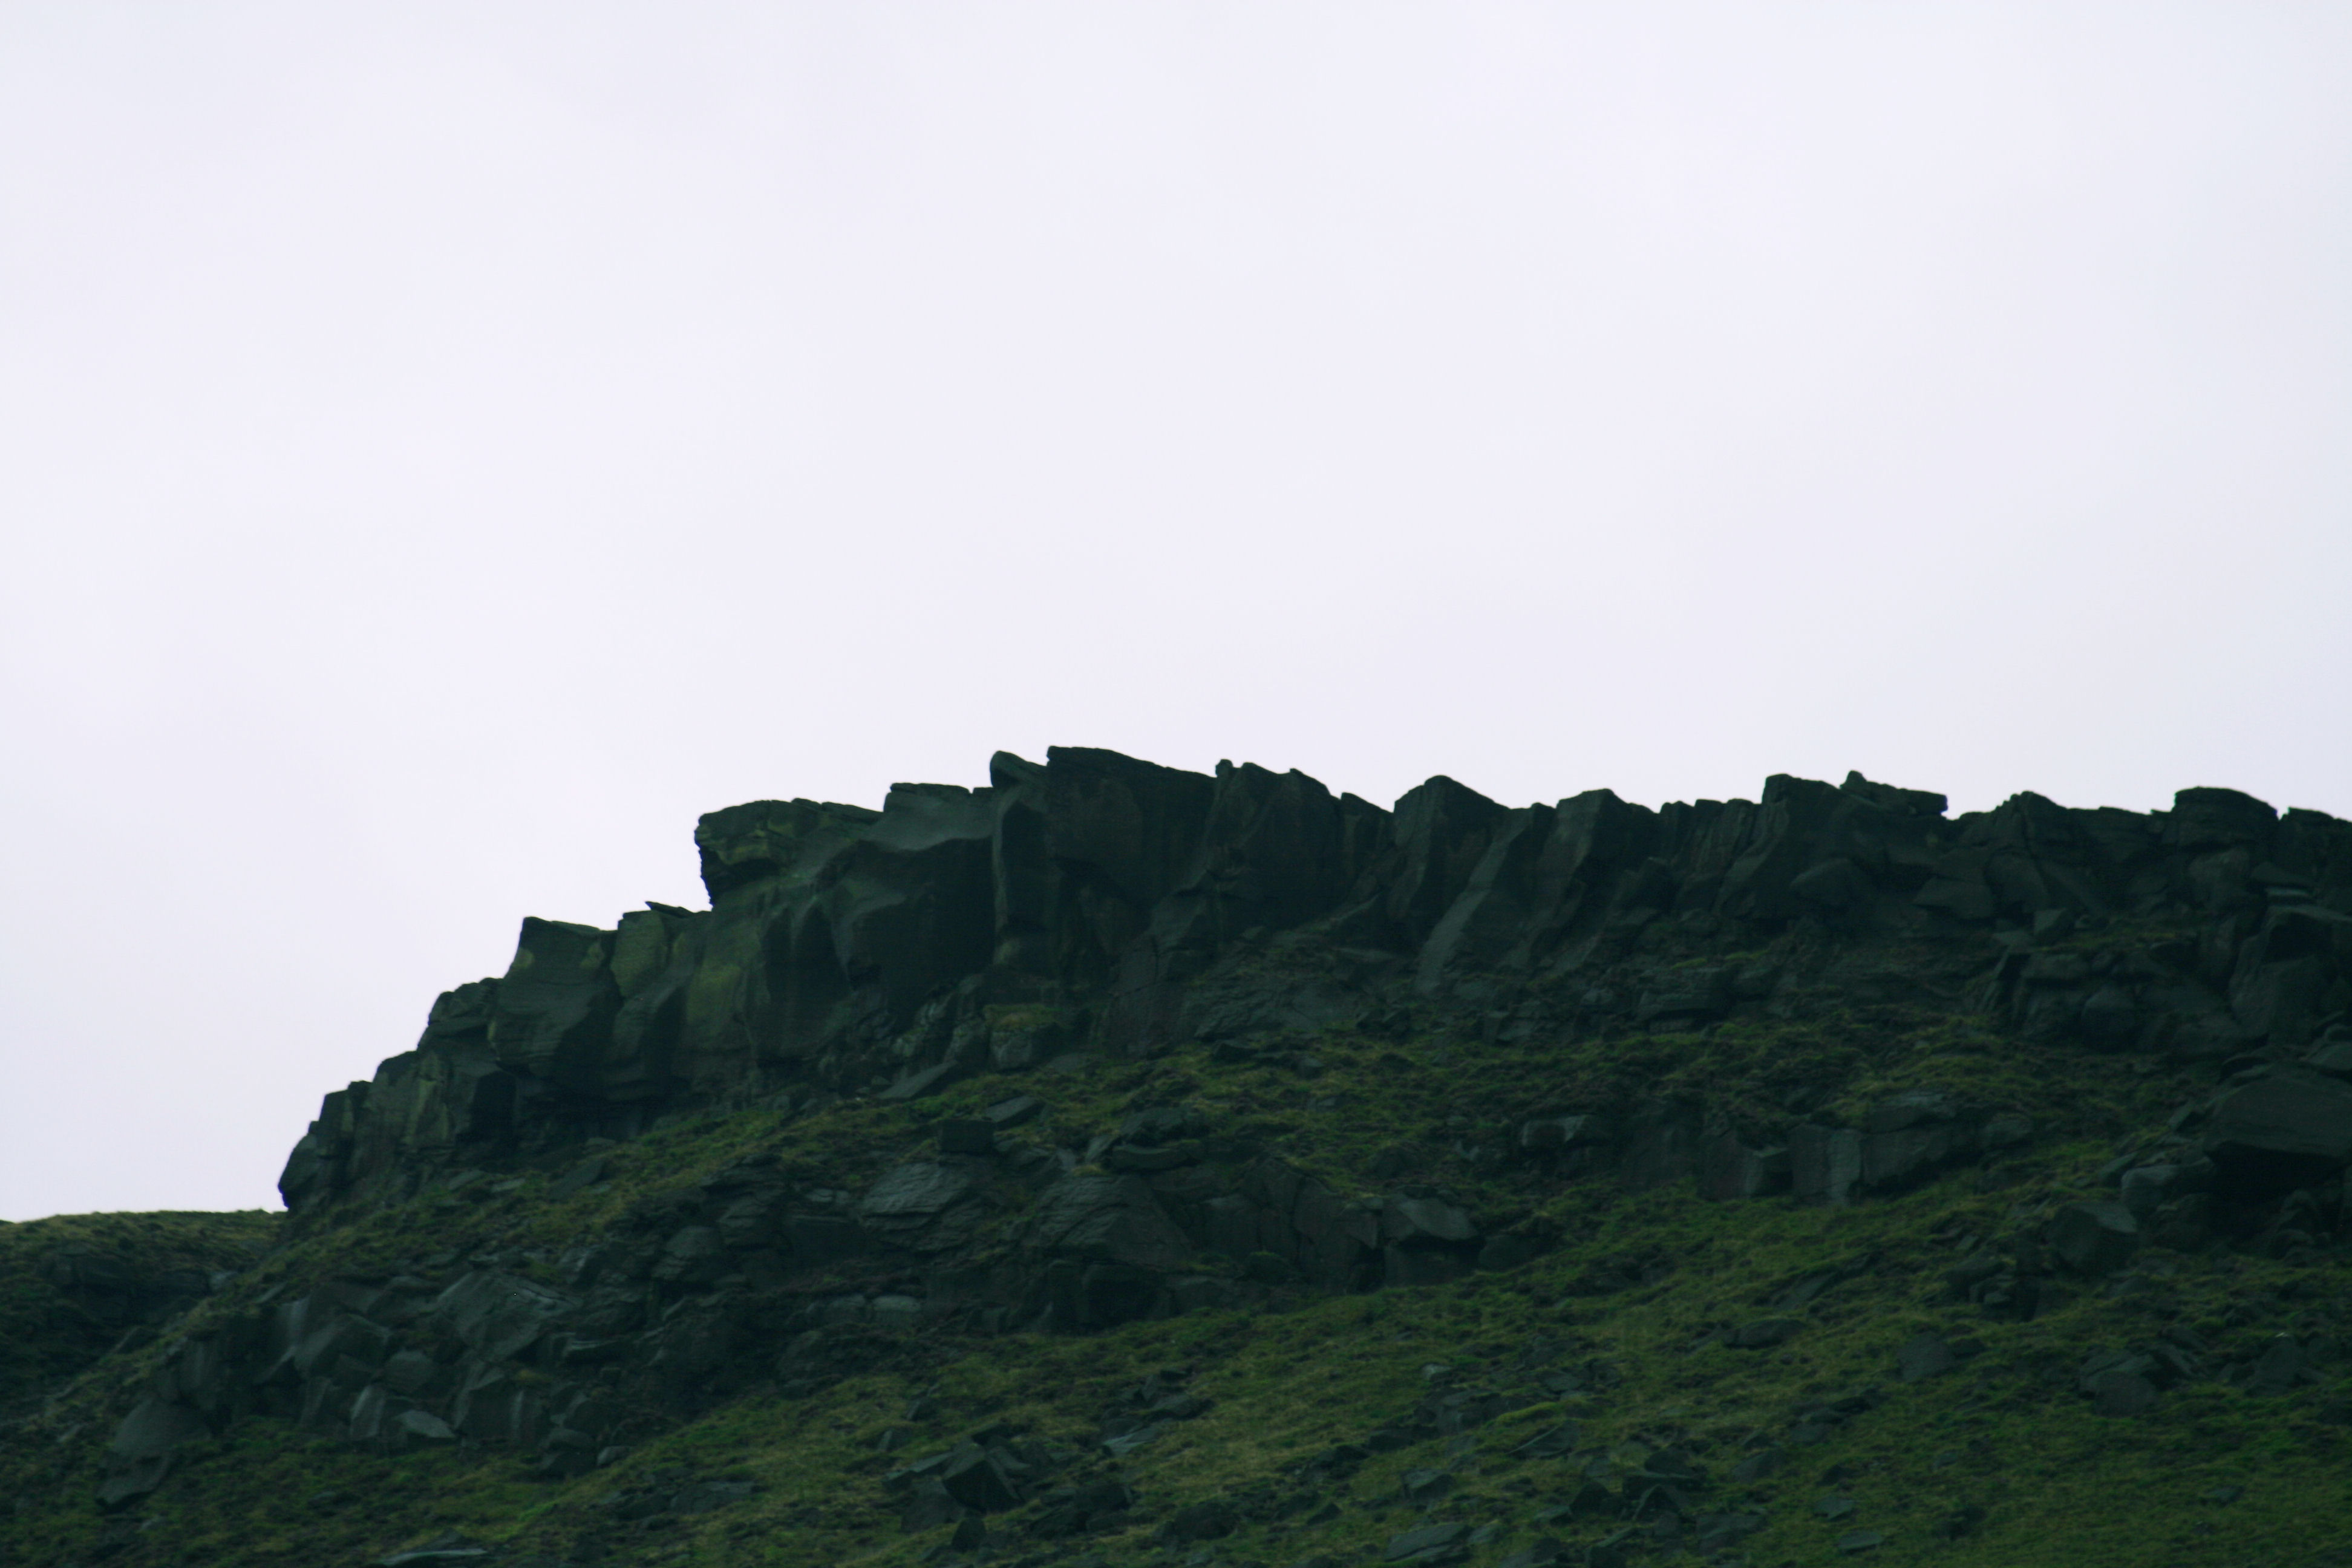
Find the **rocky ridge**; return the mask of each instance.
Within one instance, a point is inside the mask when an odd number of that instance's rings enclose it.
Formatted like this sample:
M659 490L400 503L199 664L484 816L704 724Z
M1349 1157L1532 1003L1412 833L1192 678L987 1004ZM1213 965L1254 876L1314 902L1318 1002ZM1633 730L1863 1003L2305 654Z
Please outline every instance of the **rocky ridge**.
M698 825L709 911L651 906L605 930L527 920L509 972L442 995L416 1047L327 1100L285 1168L293 1243L138 1354L95 1474L94 1500L119 1520L207 1446L276 1428L381 1459L506 1453L554 1486L628 1480L604 1495L608 1524L716 1513L753 1498L753 1480L648 1465L632 1453L749 1398L808 1404L880 1375L921 1382L986 1346L1323 1310L1312 1303L1550 1279L1562 1314L1477 1382L1442 1365L1423 1398L1259 1484L1160 1510L1131 1471L1215 1405L1183 1368L1151 1371L1092 1414L1083 1446L1000 1421L877 1473L873 1510L948 1553L1003 1552L1009 1515L1032 1542L1132 1540L1206 1563L1229 1536L1347 1523L1342 1487L1377 1456L1404 1456L1395 1496L1423 1518L1444 1512L1485 1433L1531 1409L1552 1418L1507 1451L1563 1485L1517 1568L1573 1550L1595 1564L1643 1551L1735 1556L1786 1509L1752 1489L1885 1405L1882 1389L1824 1390L1752 1432L1712 1478L1693 1440L1591 1443L1582 1427L1625 1374L1571 1333L1578 1304L1658 1290L1712 1241L1626 1242L1612 1206L1688 1199L1722 1214L1830 1216L1947 1188L2011 1216L1937 1221L1945 1258L1902 1286L1946 1314L1889 1352L1895 1387L1957 1373L1986 1350L1967 1324L2046 1325L2094 1300L2178 1297L2183 1260L2245 1258L2333 1279L2352 1124L2352 825L2216 789L2183 790L2169 813L2065 809L2032 795L1956 820L1927 792L1774 777L1758 800L1635 807L1603 791L1515 810L1435 778L1385 811L1304 777L1225 764L1206 777L1095 751L1055 749L1042 766L1000 753L988 789L897 785L880 812L801 801L734 806ZM2337 1353L2330 1319L2232 1356L2177 1313L2161 1333L2084 1348L2065 1379L2089 1411L2131 1421L2208 1384L2263 1397L2316 1396ZM1699 1334L1691 1354L1775 1359L1891 1268L1867 1255L1819 1260ZM1459 1561L1508 1542L1500 1522L1463 1518L1384 1535L1384 1561ZM917 1439L912 1417L874 1436L882 1456ZM2088 1171L2069 1139L2105 1141Z

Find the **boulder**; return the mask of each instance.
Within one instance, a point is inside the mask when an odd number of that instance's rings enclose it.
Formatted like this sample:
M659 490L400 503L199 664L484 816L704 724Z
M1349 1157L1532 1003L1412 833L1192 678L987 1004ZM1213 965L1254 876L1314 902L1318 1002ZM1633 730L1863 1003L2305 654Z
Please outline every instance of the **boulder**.
M1748 1148L1734 1131L1726 1131L1703 1140L1698 1152L1698 1194L1710 1202L1756 1198L1788 1190L1790 1183L1790 1160L1786 1148L1755 1150Z
M1026 1229L1025 1244L1031 1250L1058 1257L1120 1264L1145 1269L1167 1269L1180 1266L1191 1251L1188 1240L1160 1208L1147 1184L1139 1176L1070 1173L1060 1178L1042 1194Z
M2170 847L2204 852L2245 846L2265 853L2276 831L2278 814L2275 808L2242 792L2221 788L2198 787L2176 791L2173 807L2164 822L2164 838Z
M1388 1243L1405 1247L1432 1247L1461 1246L1475 1242L1479 1235L1468 1213L1461 1207L1435 1197L1392 1194L1385 1201L1381 1216L1381 1234Z
M2127 1169L2120 1179L2120 1202L2143 1225L2164 1205L2189 1194L2210 1191L2216 1177L2217 1168L2211 1161L2197 1155L2175 1163L2158 1163Z
M972 1173L959 1164L919 1161L901 1164L885 1174L856 1205L857 1223L869 1234L898 1245L928 1248L960 1238L953 1230L940 1230L941 1218L976 1195Z
M900 1527L908 1533L919 1533L963 1520L968 1510L936 1477L925 1476L912 1479L906 1489L900 1507Z
M1024 1497L1022 1488L1011 1475L1002 1455L971 1442L960 1447L936 1473L936 1478L953 1500L977 1512L994 1512L1018 1506Z
M2216 1189L2227 1197L2257 1200L2313 1184L2352 1162L2352 1086L2326 1074L2297 1066L2275 1068L2261 1078L2227 1091L2215 1102L2201 1140L2216 1168Z
M2140 1241L2138 1224L2127 1208L2117 1203L2075 1203L2062 1207L2049 1224L2047 1238L2052 1250L2069 1268L2084 1275L2100 1276L2114 1272L2132 1258Z
M578 1310L578 1300L566 1294L520 1277L490 1269L478 1269L462 1277L441 1293L429 1310L432 1321L474 1351L485 1362L503 1361L519 1353Z
M189 1406L168 1402L151 1395L137 1404L118 1426L106 1449L106 1473L96 1496L100 1508L111 1510L153 1491L169 1476L177 1448L210 1434L202 1413Z
M701 878L714 905L724 896L782 876L811 862L824 859L827 851L880 816L870 808L803 800L753 802L707 814L698 820L694 837L700 861Z

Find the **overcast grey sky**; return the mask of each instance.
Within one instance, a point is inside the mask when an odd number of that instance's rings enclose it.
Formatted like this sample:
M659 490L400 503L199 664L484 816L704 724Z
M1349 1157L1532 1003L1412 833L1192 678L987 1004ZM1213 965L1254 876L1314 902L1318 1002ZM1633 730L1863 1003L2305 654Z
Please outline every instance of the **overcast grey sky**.
M503 969L523 914L606 923L646 898L700 905L689 835L700 811L770 795L877 802L894 779L982 783L991 750L1097 744L1195 769L1244 758L1383 801L1439 771L1515 805L1604 784L1642 802L1755 793L1766 773L1864 772L1982 808L2018 790L2147 809L2199 783L2352 816L2352 10L2338 4L1378 4L143 5L8 0L0 26L0 1214L261 1205L320 1096L410 1045L437 989Z

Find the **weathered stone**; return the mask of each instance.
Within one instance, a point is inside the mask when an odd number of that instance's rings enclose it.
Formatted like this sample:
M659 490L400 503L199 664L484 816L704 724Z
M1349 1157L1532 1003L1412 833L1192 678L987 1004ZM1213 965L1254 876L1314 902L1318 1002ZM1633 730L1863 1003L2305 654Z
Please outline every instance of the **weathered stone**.
M106 1447L110 1461L136 1461L152 1458L207 1434L207 1426L201 1412L190 1406L167 1402L150 1395L137 1404L120 1424Z
M1033 1249L1066 1258L1096 1259L1148 1269L1173 1268L1181 1263L1191 1249L1187 1239L1160 1209L1146 1183L1135 1175L1072 1175L1064 1176L1043 1194L1027 1227L1026 1245Z
M560 1202L567 1200L602 1179L609 1163L602 1155L580 1162L550 1185L547 1195L551 1201Z
M2137 1249L2139 1239L2138 1223L2123 1205L2111 1203L2079 1203L2063 1206L2050 1223L2048 1239L2053 1251L2069 1268L2079 1273L2099 1277L2113 1272L2128 1261Z
M698 1226L684 1228L669 1238L653 1269L654 1279L667 1283L699 1283L717 1279L726 1269L727 1251L720 1232L714 1227Z
M966 1507L980 1512L998 1511L1017 1506L1024 1500L1022 1491L997 1454L977 1444L967 1443L959 1448L935 1474L950 1496Z
M934 1475L913 1479L907 1489L900 1509L901 1528L908 1533L919 1533L960 1521L966 1516L966 1509Z
M2215 1105L2204 1132L2203 1146L2217 1165L2217 1185L2223 1194L2259 1199L2315 1183L2352 1161L2352 1086L2327 1075L2300 1068L2281 1068L2224 1094Z
M893 1229L922 1225L969 1196L974 1188L971 1174L961 1166L919 1162L900 1165L886 1174L860 1201L856 1208L860 1220L867 1226Z
M1034 1120L1045 1109L1044 1102L1034 1096L1024 1094L1014 1096L992 1105L983 1112L983 1119L1000 1129L1010 1129L1024 1125Z
M1866 1132L1862 1139L1863 1185L1874 1192L1895 1192L1912 1186L1948 1165L1973 1156L1978 1149L1973 1128L1959 1122L1905 1117L1900 1127ZM1872 1113L1874 1120L1890 1107L1879 1107Z
M1463 891L1486 852L1491 834L1507 813L1506 808L1448 778L1436 776L1410 791L1397 801L1391 824L1395 862L1382 901L1386 920L1412 946L1419 946Z
M448 1424L428 1411L413 1409L402 1413L396 1417L395 1424L402 1436L413 1445L435 1445L456 1442L457 1435Z
M434 1320L477 1352L484 1361L494 1362L511 1358L578 1310L578 1302L572 1297L519 1277L482 1268L467 1274L446 1289L436 1300L430 1312Z
M608 968L614 933L578 924L528 919L523 923L514 959L499 984L487 1036L502 1066L587 1091L597 1089L614 1017L620 1006L619 990Z
M1470 1243L1478 1235L1467 1211L1436 1198L1393 1194L1385 1201L1381 1218L1381 1236L1390 1243L1404 1247L1438 1247Z
M1791 1181L1790 1158L1785 1147L1755 1151L1745 1146L1735 1132L1726 1131L1702 1142L1698 1155L1698 1195L1713 1202L1758 1198L1788 1190Z

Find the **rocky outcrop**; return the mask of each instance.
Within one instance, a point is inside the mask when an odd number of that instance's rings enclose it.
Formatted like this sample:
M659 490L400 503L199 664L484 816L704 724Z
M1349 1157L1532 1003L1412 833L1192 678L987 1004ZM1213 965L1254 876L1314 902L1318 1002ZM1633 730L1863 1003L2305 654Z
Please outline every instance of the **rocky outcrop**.
M1527 1264L1558 1239L1526 1212L1485 1211L1435 1177L1430 1150L1396 1144L1351 1174L1317 1173L1183 1098L1135 1098L1099 1129L1006 1136L1050 1111L1059 1070L1157 1057L1181 1047L1305 1100L1324 1073L1316 1037L1337 1029L1368 1059L1406 1035L1477 1043L1690 1036L1775 1016L1794 984L1779 952L1811 942L1816 978L1874 942L1967 953L1943 1006L2012 1037L2201 1068L2210 1087L2155 1137L2118 1150L2100 1201L2071 1204L2006 1253L1974 1252L1947 1276L1955 1298L2015 1318L2128 1266L2140 1248L2260 1234L2281 1255L2336 1226L2352 1131L2352 826L2215 789L2183 790L2170 813L2069 810L2031 795L1953 820L1942 796L1872 783L1769 779L1759 800L1636 806L1603 790L1512 809L1436 777L1384 810L1297 774L1229 764L1199 775L1097 751L1055 749L1042 765L1000 753L986 788L895 785L879 811L805 801L752 803L706 816L696 830L709 910L648 905L606 930L529 919L506 973L443 994L415 1048L326 1099L281 1182L299 1226L408 1198L455 1205L536 1168L554 1202L599 1185L620 1142L682 1112L895 1101L922 1141L822 1180L759 1153L640 1203L559 1257L488 1252L387 1277L323 1280L169 1350L113 1439L101 1501L117 1507L160 1485L182 1451L255 1408L384 1454L449 1443L520 1447L545 1475L580 1474L647 1420L703 1409L756 1378L803 1390L874 1365L922 1325L1068 1332L1288 1294L1425 1286ZM1706 1200L1847 1205L1891 1195L2030 1145L2036 1126L2012 1109L1926 1085L1832 1104L1828 1085L1784 1083L1767 1111L1691 1083L1631 1083L1603 1100L1550 1098L1539 1082L1493 1128L1444 1117L1454 1168L1538 1181L1602 1179L1636 1194L1689 1181ZM940 1522L1008 1506L1038 1460L979 1441L898 1474L908 1515ZM1014 1076L996 1105L933 1120L920 1101L982 1073ZM1183 1398L1160 1388L1105 1443L1150 1441ZM1650 1277L1630 1255L1577 1288L1613 1291ZM1801 1325L1775 1316L1726 1342L1763 1351ZM1770 1303L1790 1312L1843 1275L1825 1272Z
M2183 790L2168 813L2066 809L2033 794L1953 820L1941 796L1850 776L1840 785L1776 775L1757 800L1639 807L1598 790L1551 805L1507 808L1447 778L1431 779L1386 811L1301 775L1224 763L1205 776L1093 750L1055 748L1043 765L999 753L986 788L898 784L878 810L802 800L755 803L709 814L696 828L709 910L648 906L606 930L529 919L506 974L454 989L436 1002L418 1047L327 1100L288 1163L280 1187L297 1214L411 1192L440 1169L639 1131L667 1111L822 1092L917 1099L976 1072L1031 1070L1073 1050L1138 1058L1193 1038L1247 1038L1348 1020L1400 975L1433 1003L1474 1003L1485 986L1572 974L1605 939L1665 918L1763 934L1809 922L1829 931L1990 932L2000 942L1978 1000L2032 1036L2202 1059L2300 1054L2352 1003L2352 825L2217 789ZM1975 1147L1968 1119L1924 1114L1904 1127L1803 1131L1786 1151L1717 1152L1708 1179L1729 1192L1770 1187L1784 1163L1798 1191L1827 1197L1896 1186ZM1701 1028L1770 991L1771 978L1719 966L1661 973L1634 997L1592 999L1650 1029ZM2225 1185L2272 1157L2342 1163L2332 1136L2255 1129L2216 1146ZM2192 919L2200 936L2119 957L2067 944L2084 922ZM1349 973L1273 987L1249 973L1249 953L1303 938L1328 943ZM1667 1175L1697 1168L1702 1131L1694 1126L1632 1151ZM2261 1097L2249 1092L2221 1120L2234 1127Z

